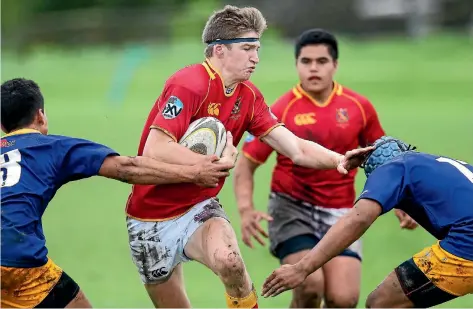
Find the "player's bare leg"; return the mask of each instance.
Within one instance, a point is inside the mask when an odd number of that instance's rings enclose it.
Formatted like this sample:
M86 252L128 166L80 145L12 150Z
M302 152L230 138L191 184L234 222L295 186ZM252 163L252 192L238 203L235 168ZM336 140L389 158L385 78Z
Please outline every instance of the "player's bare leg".
M356 308L359 299L361 279L361 262L357 258L346 256L337 256L324 265L323 268L325 283L325 291L324 295L326 307L331 308Z
M289 308L318 308L320 307L324 292L324 277L322 269L318 269L317 271L309 275L304 282L293 290L293 294L291 303ZM295 253L289 255L282 260L283 264L294 264L300 261L304 255L305 255L311 250L305 250Z
M66 308L92 308L92 306L82 290L79 290L78 294L76 295L74 299L69 302L69 304L67 304Z
M226 291L227 305L231 308L257 308L257 296L253 288L252 283L241 256L235 233L229 222L222 218L215 217L209 219L198 228L191 237L185 248L185 253L188 257L205 265L213 271L221 280L225 287Z
M171 276L166 282L158 284L145 284L145 287L153 303L156 308L191 308L191 305L185 290L184 282L183 277L183 271L182 264L178 264L175 268Z
M374 291L369 294L366 301L366 308L411 308L415 306L408 298L404 293L396 274L393 270Z

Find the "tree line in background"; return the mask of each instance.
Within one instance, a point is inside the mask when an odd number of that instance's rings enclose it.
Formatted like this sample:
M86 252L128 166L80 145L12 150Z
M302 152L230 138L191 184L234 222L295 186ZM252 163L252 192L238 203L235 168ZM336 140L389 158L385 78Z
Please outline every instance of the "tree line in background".
M2 0L2 48L11 49L21 52L32 46L44 44L59 44L65 46L71 46L93 44L118 44L147 41L160 42L186 38L200 39L202 28L211 12L227 3L238 5L252 5L260 9L268 20L271 30L284 37L293 38L306 28L321 27L339 33L343 33L355 36L374 36L396 34L412 36L423 35L434 28L442 28L467 29L468 24L473 25L473 0L394 0L390 1L370 0L298 0L294 2L286 0L234 0L230 1L218 0ZM423 4L424 8L416 8L415 3Z
M190 34L196 29L195 24L205 23L206 17L201 16L199 7L206 8L207 14L221 0L66 0L2 0L2 48L12 49L18 52L23 52L36 45L47 44L57 44L65 46L71 46L93 44L120 44L132 41L160 41L172 39L173 35L185 35L184 26Z
M10 8L15 6L28 11L40 13L55 11L62 11L97 7L106 8L112 8L158 6L168 6L172 5L177 7L183 4L191 2L193 0L171 0L173 1L165 0L69 0L65 1L57 0L2 0L2 5L6 5Z

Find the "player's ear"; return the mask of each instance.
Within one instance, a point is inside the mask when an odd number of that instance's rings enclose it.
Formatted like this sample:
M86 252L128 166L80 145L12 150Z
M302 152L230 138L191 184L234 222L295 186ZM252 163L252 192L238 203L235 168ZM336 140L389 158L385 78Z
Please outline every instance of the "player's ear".
M214 48L214 54L219 58L223 57L224 53L224 45L221 44L217 44Z
M46 121L46 117L43 109L38 109L36 115L36 121L39 125L43 125Z
M38 109L36 117L36 123L39 125L41 133L46 134L47 134L48 128L48 122L46 114L44 110L42 109Z

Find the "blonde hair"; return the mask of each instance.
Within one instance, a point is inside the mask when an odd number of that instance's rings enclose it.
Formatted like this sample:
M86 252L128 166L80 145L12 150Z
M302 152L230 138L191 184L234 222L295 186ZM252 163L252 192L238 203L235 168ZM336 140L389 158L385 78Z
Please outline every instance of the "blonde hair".
M241 8L234 6L226 5L223 9L215 12L209 18L203 30L202 39L203 43L208 44L218 39L234 39L248 32L255 31L260 38L266 28L267 28L267 24L265 18L259 10L253 7L245 7ZM206 47L205 52L205 57L211 57L213 53L213 46L211 45Z

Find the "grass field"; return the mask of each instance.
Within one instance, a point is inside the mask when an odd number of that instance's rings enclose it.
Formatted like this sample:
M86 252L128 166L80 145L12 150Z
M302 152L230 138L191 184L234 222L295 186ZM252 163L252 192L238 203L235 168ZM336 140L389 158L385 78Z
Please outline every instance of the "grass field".
M416 145L422 151L445 154L465 161L473 161L473 89L473 42L465 37L438 36L417 42L408 42L401 39L369 42L342 41L340 67L337 77L339 82L368 96L377 108L383 125L387 132ZM40 49L28 58L18 58L6 51L2 56L2 82L10 78L21 76L35 79L40 85L45 95L51 133L76 136L107 144L123 154L135 155L144 121L165 80L172 72L186 64L202 61L203 47L196 43L168 47L149 46L149 55L135 73L123 102L109 102L110 84L123 53L118 49L99 48L70 51L60 51L56 49ZM131 186L105 179L93 178L67 185L59 191L43 218L50 256L78 281L95 307L152 307L130 257L123 209ZM400 230L394 215L390 213L380 218L364 236L364 258L361 296L359 306L363 306L367 295L395 266L435 240L421 228L413 232ZM264 39L260 64L253 79L265 95L269 104L296 83L292 45ZM196 263L190 263L184 266L188 294L194 307L225 307L223 288L215 274ZM270 256L267 248L248 249L242 246L242 253L248 268L259 290L264 279L279 263ZM271 161L257 172L255 203L263 211L266 207L270 175L274 159L274 154ZM220 196L239 236L239 221L233 196L230 178ZM260 307L288 307L291 293L285 293L278 297L260 300ZM441 307L473 307L473 295L445 304ZM357 190L361 189L365 176L359 173L357 179Z

